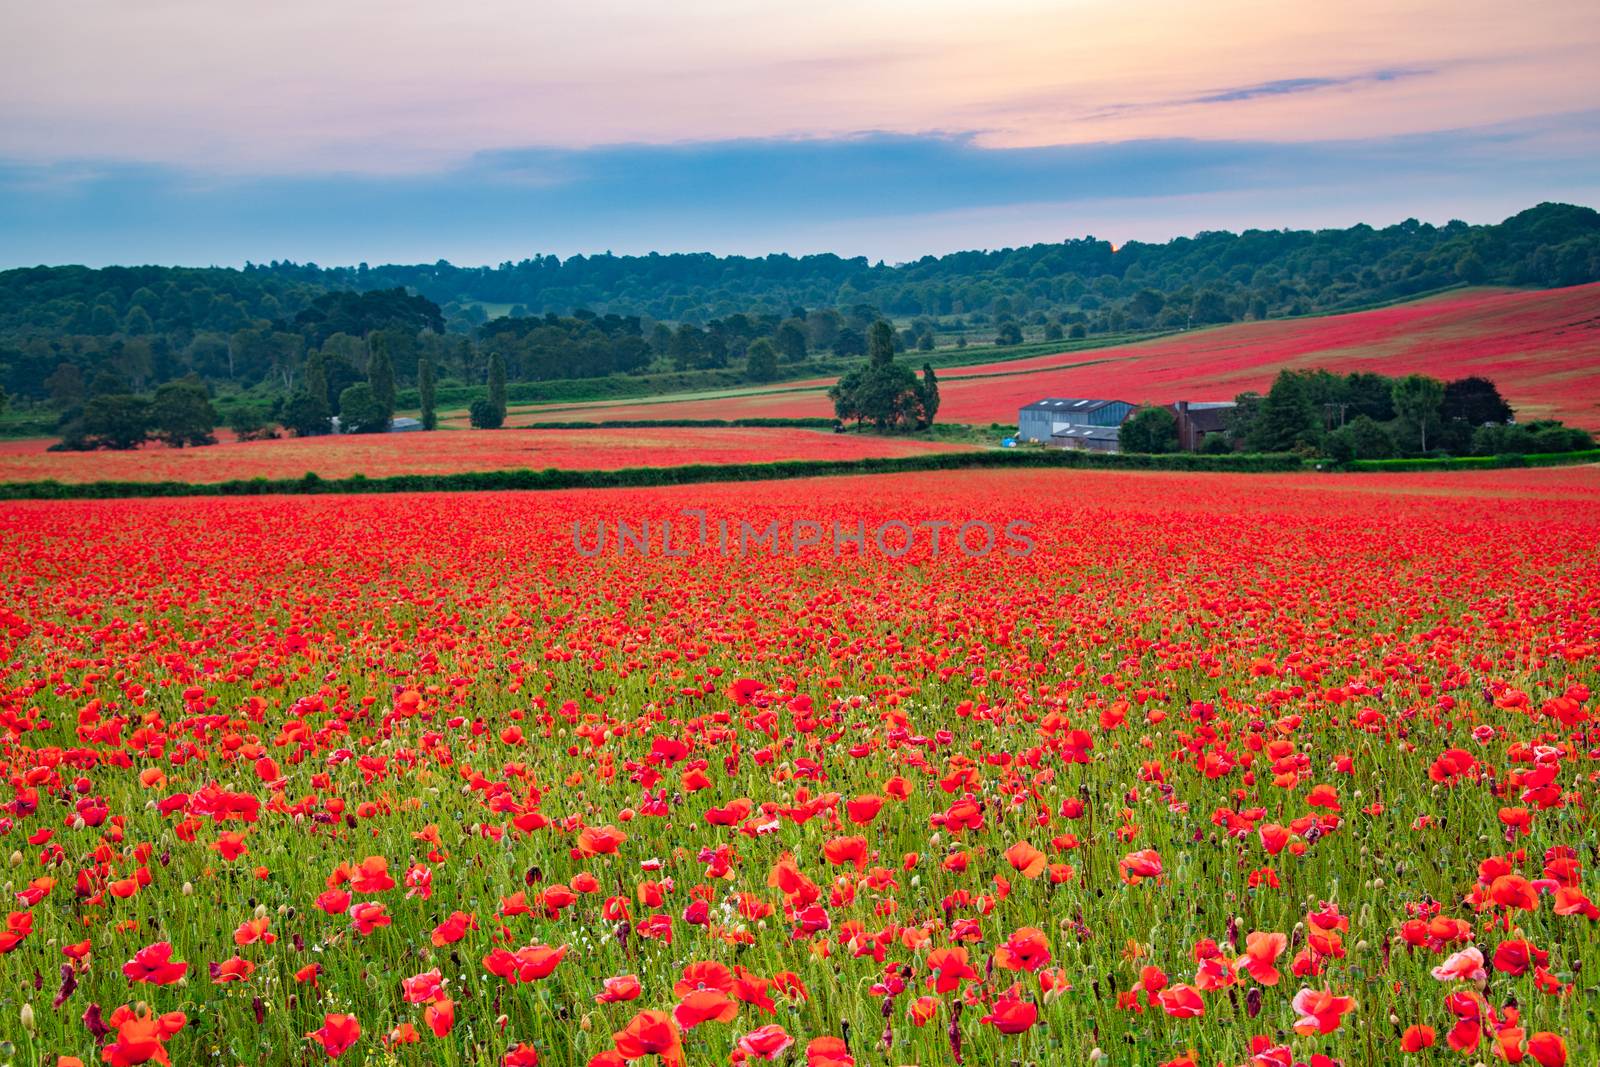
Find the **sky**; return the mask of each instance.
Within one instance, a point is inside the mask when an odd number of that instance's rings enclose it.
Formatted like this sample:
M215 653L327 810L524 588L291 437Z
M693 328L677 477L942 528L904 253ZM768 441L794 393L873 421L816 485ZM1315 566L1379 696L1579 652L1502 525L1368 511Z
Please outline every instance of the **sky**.
M1119 0L814 0L801 4L754 0L454 0L447 4L396 4L389 0L58 0L0 5L0 267L61 263L425 262L496 263L537 254L670 251L837 253L897 262L964 248L993 248L1091 235L1121 243L1220 229L1381 225L1403 220L1493 222L1546 199L1600 206L1600 16L1592 0L1381 0Z

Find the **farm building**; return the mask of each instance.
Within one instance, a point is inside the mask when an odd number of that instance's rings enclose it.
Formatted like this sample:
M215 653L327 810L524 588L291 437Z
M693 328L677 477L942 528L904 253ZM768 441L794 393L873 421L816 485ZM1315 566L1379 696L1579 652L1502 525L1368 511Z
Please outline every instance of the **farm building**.
M414 417L392 417L387 432L399 433L420 431L424 428L422 422ZM333 416L329 421L332 432L336 434L344 432L339 416Z
M1058 431L1071 427L1117 428L1134 409L1134 405L1125 401L1101 399L1047 398L1023 407L1019 413L1019 441L1061 445L1066 442L1053 440Z
M1051 436L1048 442L1052 446L1076 450L1114 453L1120 450L1120 426L1081 426L1067 425L1056 430Z
M1178 401L1170 406L1176 417L1180 450L1197 451L1208 433L1220 432L1224 429L1227 416L1238 405L1234 402L1200 402Z

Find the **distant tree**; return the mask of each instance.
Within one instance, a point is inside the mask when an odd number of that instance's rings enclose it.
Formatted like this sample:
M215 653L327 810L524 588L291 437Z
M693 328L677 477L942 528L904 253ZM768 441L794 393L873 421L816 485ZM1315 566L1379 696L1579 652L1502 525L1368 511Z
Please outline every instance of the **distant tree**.
M1346 422L1360 415L1365 415L1377 423L1385 423L1393 420L1395 416L1392 394L1392 380L1382 375L1369 372L1354 372L1345 377Z
M123 331L131 337L140 337L147 336L154 332L155 328L153 321L147 310L141 306L133 306L124 320Z
M773 337L773 344L781 360L790 363L803 361L807 355L807 340L802 323L791 319L782 323Z
M396 387L394 368L389 353L389 344L387 339L376 335L372 340L373 348L368 368L368 379L373 397L384 411L386 418L392 416L395 409ZM343 411L342 393L341 395L341 415Z
M1063 325L1053 322L1046 326L1044 333L1045 340L1050 341L1054 341L1063 339L1064 335Z
M271 421L263 410L254 406L237 406L230 411L225 423L239 441L253 441L277 438L278 434Z
M1395 443L1391 434L1383 425L1363 414L1356 417L1327 435L1324 444L1325 450L1330 457L1341 462L1348 462L1352 460L1383 459L1393 457L1396 453Z
M1158 316L1165 306L1166 302L1165 298L1161 293L1149 288L1142 288L1129 302L1129 309L1135 318L1143 322L1153 321Z
M1016 345L1022 343L1023 335L1020 325L1015 322L1008 321L999 324L996 331L995 343L997 346Z
M342 432L348 434L369 434L385 432L389 429L391 414L369 383L357 383L344 390L340 397L340 427Z
M490 359L488 369L488 400L499 413L495 425L503 423L507 413L508 401L505 364L499 353L495 352Z
M887 321L877 320L868 330L868 363L847 373L829 391L838 419L870 422L880 430L921 428L930 425L938 407L937 383L929 366L921 383L913 372L895 359L893 327Z
M867 340L867 352L871 365L886 365L893 362L895 350L893 326L887 321L879 318L869 328Z
M469 408L469 419L472 427L478 429L496 429L502 427L505 417L505 412L490 400L481 396L473 400Z
M1248 391L1236 395L1234 399L1234 407L1225 413L1223 432L1231 446L1246 447L1255 430L1255 426L1259 419L1264 398L1259 392Z
M204 385L196 378L165 383L158 387L149 408L149 423L154 435L171 447L181 448L187 445L207 445L216 443L214 432L219 419Z
M760 382L772 381L778 377L779 372L777 351L767 339L761 338L752 343L747 356L746 375L750 380Z
M1202 454L1213 455L1225 455L1233 452L1233 446L1226 433L1222 432L1211 432L1205 434L1201 441L1199 450Z
M1412 374L1395 381L1392 388L1393 403L1397 415L1410 434L1416 437L1423 453L1428 451L1428 431L1440 424L1445 390L1444 384L1436 379L1418 374Z
M1085 323L1079 322L1073 324L1068 331L1068 339L1073 340L1084 339L1087 335Z
M1247 441L1247 447L1254 452L1284 452L1315 444L1322 419L1312 406L1302 376L1289 371L1281 371L1263 401Z
M1217 290L1208 288L1198 292L1194 297L1189 310L1189 321L1196 325L1230 322L1232 318L1228 311L1225 297Z
M1169 453L1179 451L1179 439L1177 418L1168 407L1146 406L1137 410L1122 424L1119 437L1121 451L1132 453Z
M61 362L43 383L52 402L61 408L71 408L80 405L86 397L87 387L81 370L76 364Z
M417 375L420 411L422 427L426 431L436 430L438 422L433 364L427 356L419 357Z
M317 436L330 433L332 412L328 397L329 388L324 357L321 350L314 350L307 359L299 386L285 403L281 415L282 425L297 437Z
M860 331L849 327L844 327L838 333L834 341L833 348L835 355L842 357L860 357L866 354L866 340Z
M89 386L88 393L89 398L110 395L130 395L133 391L127 380L115 371L108 369L101 369L94 376Z
M1484 262L1476 252L1469 251L1458 260L1454 269L1456 277L1461 281L1469 285L1480 285L1488 279L1488 270Z
M682 371L697 365L702 360L705 347L705 333L700 328L688 323L680 323L673 336L669 351L675 369Z
M137 448L147 440L150 421L150 404L144 398L130 394L107 394L93 397L85 404L81 424L81 432L87 447L125 450Z
M829 389L827 394L834 404L836 418L843 422L854 422L858 424L866 420L866 415L861 406L861 384L866 372L866 368L858 365L847 372Z
M1513 417L1513 410L1501 395L1493 382L1485 378L1473 376L1448 382L1444 388L1440 417L1446 420L1460 420L1472 426L1510 422Z
M922 412L921 425L925 427L933 425L941 403L938 382L932 365L926 362L923 367L922 380L920 384L920 393Z

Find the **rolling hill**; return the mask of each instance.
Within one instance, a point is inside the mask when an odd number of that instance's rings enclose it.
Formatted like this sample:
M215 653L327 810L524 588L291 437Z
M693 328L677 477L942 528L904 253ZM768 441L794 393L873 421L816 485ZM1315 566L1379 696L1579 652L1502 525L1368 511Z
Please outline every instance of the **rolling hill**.
M941 422L1012 423L1019 407L1044 396L1107 396L1138 402L1229 399L1245 390L1265 390L1279 370L1321 367L1340 372L1373 371L1391 375L1419 372L1446 379L1478 375L1494 380L1523 420L1554 417L1584 428L1600 429L1600 283L1551 290L1469 289L1378 309L1340 315L1234 324L1103 349L951 369L941 374ZM785 417L829 415L826 380L689 400L662 399L534 408L517 413L516 421L559 417L572 420Z

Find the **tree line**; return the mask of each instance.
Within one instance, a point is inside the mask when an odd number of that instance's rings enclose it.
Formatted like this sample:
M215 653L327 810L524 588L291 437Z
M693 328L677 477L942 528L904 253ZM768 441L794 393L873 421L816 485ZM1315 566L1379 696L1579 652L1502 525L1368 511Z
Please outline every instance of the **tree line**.
M1206 436L1200 450L1220 455L1236 451L1324 456L1337 461L1477 455L1482 456L1571 452L1595 447L1592 434L1551 419L1520 423L1492 381L1476 375L1446 382L1420 373L1394 377L1364 371L1341 375L1324 369L1280 372L1267 393L1248 392L1238 395L1222 430ZM1119 445L1125 451L1145 454L1179 451L1178 418L1170 408L1146 406L1135 411L1122 426Z
M831 255L746 257L687 255L537 257L489 269L447 264L336 267L277 262L240 269L159 267L40 267L0 272L0 386L23 404L81 405L96 374L109 370L139 393L192 375L211 386L283 397L291 394L312 350L322 350L335 399L364 375L374 334L382 335L404 386L424 355L444 378L481 384L496 352L513 382L745 365L755 381L820 352L851 359L866 353L866 331L881 314L910 324L897 333L897 346L924 350L978 336L1001 344L1191 326L1344 309L1459 284L1568 285L1600 279L1600 214L1587 208L1545 203L1492 226L1403 224L1338 230L1211 232L1160 244L1080 239L995 250L961 252L893 266Z

